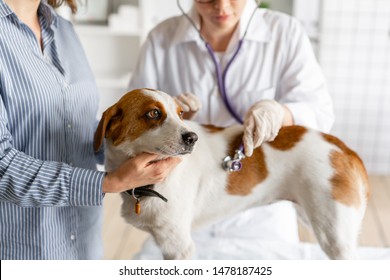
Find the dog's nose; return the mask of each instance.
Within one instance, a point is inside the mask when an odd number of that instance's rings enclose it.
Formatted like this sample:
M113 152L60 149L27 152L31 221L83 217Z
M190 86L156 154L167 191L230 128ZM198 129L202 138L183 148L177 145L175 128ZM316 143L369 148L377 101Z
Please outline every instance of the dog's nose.
M193 145L198 139L198 137L196 133L192 132L189 132L182 134L182 138L185 144L188 145Z

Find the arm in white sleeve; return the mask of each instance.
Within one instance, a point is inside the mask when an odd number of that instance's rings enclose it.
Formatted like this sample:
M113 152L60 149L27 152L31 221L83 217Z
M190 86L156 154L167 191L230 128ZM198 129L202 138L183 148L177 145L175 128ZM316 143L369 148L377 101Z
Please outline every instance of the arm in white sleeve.
M288 41L290 45L286 48L284 68L281 76L278 101L286 105L291 112L294 120L294 124L307 126L325 132L329 132L333 124L334 120L333 106L331 97L327 89L325 78L318 64L308 37L300 23L296 20L292 18L291 26L292 32L286 35L290 37Z

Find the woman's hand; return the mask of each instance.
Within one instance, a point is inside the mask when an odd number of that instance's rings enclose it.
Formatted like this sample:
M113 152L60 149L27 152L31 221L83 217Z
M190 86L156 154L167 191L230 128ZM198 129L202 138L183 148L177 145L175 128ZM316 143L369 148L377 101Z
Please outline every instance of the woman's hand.
M191 93L184 93L184 94L174 97L176 99L183 109L184 113L183 118L186 119L190 120L194 118L196 114L201 108L201 102L199 98L195 95Z
M158 155L143 153L133 158L127 160L123 163L114 171L107 173L103 181L103 193L116 193L142 186L162 182L171 171L175 167L181 162L181 159L177 157L172 157L156 161Z
M276 137L281 127L287 125L292 125L293 121L291 113L287 107L280 104L276 101L272 100L263 100L254 104L248 111L245 117L244 124L244 134L243 139L245 155L249 157L253 154L253 150L261 145L264 141L273 141Z

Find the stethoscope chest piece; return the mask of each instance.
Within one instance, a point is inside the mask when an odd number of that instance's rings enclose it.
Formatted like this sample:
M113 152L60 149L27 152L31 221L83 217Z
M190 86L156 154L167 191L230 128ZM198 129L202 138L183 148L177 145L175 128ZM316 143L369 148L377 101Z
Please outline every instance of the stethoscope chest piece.
M233 158L230 156L226 156L223 160L222 166L224 170L231 172L233 172L240 171L242 167L242 163L241 160L245 158L245 156L241 149L237 149Z

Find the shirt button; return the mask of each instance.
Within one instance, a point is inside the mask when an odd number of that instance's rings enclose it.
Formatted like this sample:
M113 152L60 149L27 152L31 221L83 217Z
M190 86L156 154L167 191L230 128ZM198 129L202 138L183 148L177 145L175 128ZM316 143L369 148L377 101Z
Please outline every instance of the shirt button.
M72 127L70 123L68 123L67 127L70 128Z
M72 234L70 237L71 240L75 240L76 236L75 238L75 235Z

